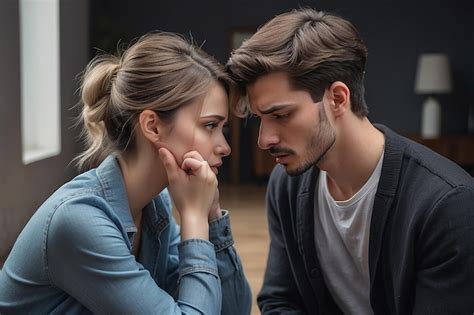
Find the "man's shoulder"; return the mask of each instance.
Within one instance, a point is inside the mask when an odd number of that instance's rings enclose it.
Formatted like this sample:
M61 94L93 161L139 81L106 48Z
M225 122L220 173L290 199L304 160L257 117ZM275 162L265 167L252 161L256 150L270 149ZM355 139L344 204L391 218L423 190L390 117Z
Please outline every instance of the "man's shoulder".
M452 161L421 144L396 133L385 126L378 125L378 128L384 132L386 140L386 145L384 161L385 166L393 170L385 170L382 175L390 173L395 169L403 175L404 179L414 179L423 178L427 185L437 183L453 187L461 185L473 185L472 177L458 165Z
M425 146L409 139L401 137L406 144L406 147L403 154L406 166L408 170L406 174L413 177L418 176L422 176L426 178L428 184L430 184L430 180L437 182L437 181L451 187L462 186L473 186L473 181L471 176L456 163L437 153Z

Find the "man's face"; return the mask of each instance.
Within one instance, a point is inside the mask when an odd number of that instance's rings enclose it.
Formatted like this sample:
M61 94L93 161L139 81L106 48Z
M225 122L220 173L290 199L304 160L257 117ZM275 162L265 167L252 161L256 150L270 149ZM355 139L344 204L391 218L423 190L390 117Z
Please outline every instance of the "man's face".
M179 109L174 120L170 125L163 137L162 141L165 145L174 155L179 165L183 162L183 157L185 153L194 150L198 151L201 155L209 164L212 170L217 174L219 168L222 164L222 158L229 155L231 150L223 134L223 128L228 118L228 102L227 95L223 87L215 81L206 95L192 103Z
M258 145L261 149L268 150L278 163L282 164L290 175L299 175L313 165L317 164L324 159L325 155L335 142L335 132L328 119L325 111L323 101L315 103L308 92L292 88L286 74L281 72L273 72L260 77L253 83L248 86L248 94L251 112L261 118Z

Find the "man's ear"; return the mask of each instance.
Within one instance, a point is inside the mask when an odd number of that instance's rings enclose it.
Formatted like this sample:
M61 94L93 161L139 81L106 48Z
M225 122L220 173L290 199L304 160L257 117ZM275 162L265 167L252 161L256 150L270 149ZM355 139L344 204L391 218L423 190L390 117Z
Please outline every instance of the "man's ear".
M156 112L147 109L141 112L139 116L139 126L142 133L147 140L155 144L159 142L161 134L160 133L161 125L161 121L156 113Z
M346 84L340 81L336 81L329 86L327 91L331 109L334 115L334 117L338 117L345 113L348 109L350 112L350 91Z

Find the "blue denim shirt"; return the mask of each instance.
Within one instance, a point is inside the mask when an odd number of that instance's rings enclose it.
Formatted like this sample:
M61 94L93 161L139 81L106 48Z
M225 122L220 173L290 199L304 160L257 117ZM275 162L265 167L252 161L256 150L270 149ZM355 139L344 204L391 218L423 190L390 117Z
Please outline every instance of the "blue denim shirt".
M168 192L164 190L144 208L140 252L137 259L132 253L133 239L137 230L131 217L123 178L115 156L109 156L100 166L78 176L60 188L40 207L27 224L17 240L0 273L0 313L69 314L103 313L128 314L249 314L251 305L251 294L238 256L234 248L228 213L224 212L223 217L210 223L209 232L210 241L195 239L180 241L179 227L171 214L171 204Z

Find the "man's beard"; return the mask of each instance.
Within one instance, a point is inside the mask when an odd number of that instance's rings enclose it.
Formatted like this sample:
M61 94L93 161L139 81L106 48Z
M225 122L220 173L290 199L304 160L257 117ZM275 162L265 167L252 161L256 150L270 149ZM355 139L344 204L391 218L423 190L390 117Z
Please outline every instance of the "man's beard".
M290 176L296 176L300 175L306 171L312 166L317 164L324 159L326 154L334 144L336 139L335 133L326 116L323 105L321 105L319 113L319 127L316 125L314 126L309 143L309 155L303 162L300 166L293 170L286 170Z

